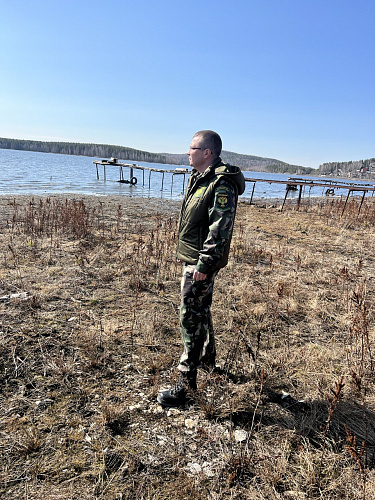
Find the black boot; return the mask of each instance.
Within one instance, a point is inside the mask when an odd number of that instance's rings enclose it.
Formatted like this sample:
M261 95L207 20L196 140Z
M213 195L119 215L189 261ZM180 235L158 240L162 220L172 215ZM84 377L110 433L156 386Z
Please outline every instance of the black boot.
M157 400L162 406L169 407L178 407L185 406L186 403L190 403L193 401L191 392L197 389L196 379L197 373L196 371L192 372L181 372L180 377L175 386L168 390L161 391L158 395Z

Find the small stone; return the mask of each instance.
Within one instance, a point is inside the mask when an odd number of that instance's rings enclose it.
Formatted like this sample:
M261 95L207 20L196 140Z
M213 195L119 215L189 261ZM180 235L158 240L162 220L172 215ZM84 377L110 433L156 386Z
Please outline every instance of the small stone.
M202 470L202 467L197 463L190 462L187 464L187 468L191 473L196 474L200 474Z
M180 410L176 408L170 408L167 412L167 416L170 417L177 416L181 414L181 410Z
M189 418L186 418L185 421L185 425L187 429L192 429L196 427L198 423L198 420Z
M234 431L234 437L236 442L241 442L246 441L248 434L246 431L239 429L238 429Z
M139 410L141 407L141 403L136 403L138 404L130 405L129 407L129 411Z
M202 465L202 469L206 477L213 477L215 474L213 470L212 469L212 464L209 462L204 462Z
M222 434L225 439L230 439L230 431L227 429L225 429L223 433L224 434Z

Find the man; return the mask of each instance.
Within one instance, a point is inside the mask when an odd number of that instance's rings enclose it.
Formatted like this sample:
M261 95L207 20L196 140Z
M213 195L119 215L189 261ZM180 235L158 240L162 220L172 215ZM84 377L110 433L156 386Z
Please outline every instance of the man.
M196 390L197 368L201 367L210 370L214 369L216 352L210 306L211 308L214 281L218 271L227 264L238 198L245 190L245 180L239 168L223 163L220 157L222 146L221 138L217 133L209 130L204 130L196 133L193 138L188 153L190 165L193 167L181 208L179 223L177 247L177 258L183 262L183 273L181 289L180 325L184 349L178 367L180 374L179 382L171 389L160 392L157 399L161 405L169 407L184 406L190 399L191 392Z

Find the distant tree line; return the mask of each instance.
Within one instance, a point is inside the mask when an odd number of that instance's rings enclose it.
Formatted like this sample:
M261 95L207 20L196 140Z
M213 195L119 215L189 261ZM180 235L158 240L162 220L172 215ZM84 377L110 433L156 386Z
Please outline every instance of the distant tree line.
M4 138L0 138L0 149L9 149L51 153L93 157L105 159L112 158L116 158L120 160L141 161L155 163L181 165L189 165L187 154L152 153L127 147L102 144L60 142L25 140ZM265 172L297 174L308 174L316 172L316 170L308 167L293 165L274 159L242 154L226 151L222 151L222 160L246 170Z
M295 175L318 175L318 170L311 167L306 167L288 164L281 162L280 163L268 164L265 171L272 173L292 174Z
M303 175L317 173L317 170L312 168L289 164L276 159L240 154L223 150L221 156L222 160L226 162L240 167L244 170L248 170L264 172L279 173L285 173ZM180 165L189 165L188 156L185 154L174 154L164 153L169 163Z
M66 142L35 141L31 140L20 140L16 139L0 138L0 149L9 149L30 151L72 155L105 158L109 158L113 157L121 159L150 162L155 163L166 163L166 157L161 154L152 153L140 150L119 146L100 144L72 143Z
M222 151L222 159L231 164L236 165L245 170L251 170L264 172L294 174L305 175L314 173L317 170L310 167L305 167L286 163L277 159L246 155L226 151Z
M370 159L344 162L335 162L323 163L319 168L319 174L322 175L345 176L346 177L354 177L375 178L375 158Z

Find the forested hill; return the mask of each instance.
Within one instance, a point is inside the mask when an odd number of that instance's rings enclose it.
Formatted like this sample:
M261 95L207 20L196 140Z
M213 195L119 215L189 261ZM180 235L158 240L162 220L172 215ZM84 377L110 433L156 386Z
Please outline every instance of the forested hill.
M180 165L189 165L187 154L152 153L127 147L101 144L58 142L13 139L5 138L0 138L0 149L9 149L61 154L75 155L102 158L116 158L126 161L143 161L153 163L164 163ZM223 151L221 156L223 160L233 165L236 165L245 170L286 173L295 174L307 174L316 172L312 168L293 165L274 159L234 153L234 152Z
M121 146L98 144L58 142L23 140L0 138L0 149L10 149L49 153L73 155L94 157L103 158L109 158L114 157L134 161L142 161L156 163L167 163L165 155L152 153Z
M356 177L369 178L373 179L375 175L375 157L370 159L344 162L337 162L323 163L319 168L319 175L328 175L350 177Z
M318 172L313 168L294 165L289 164L276 159L240 154L223 150L221 156L221 158L226 162L240 167L244 170L267 172L287 173L294 174L310 174ZM168 159L168 163L183 165L189 165L187 154L176 154L162 153Z

